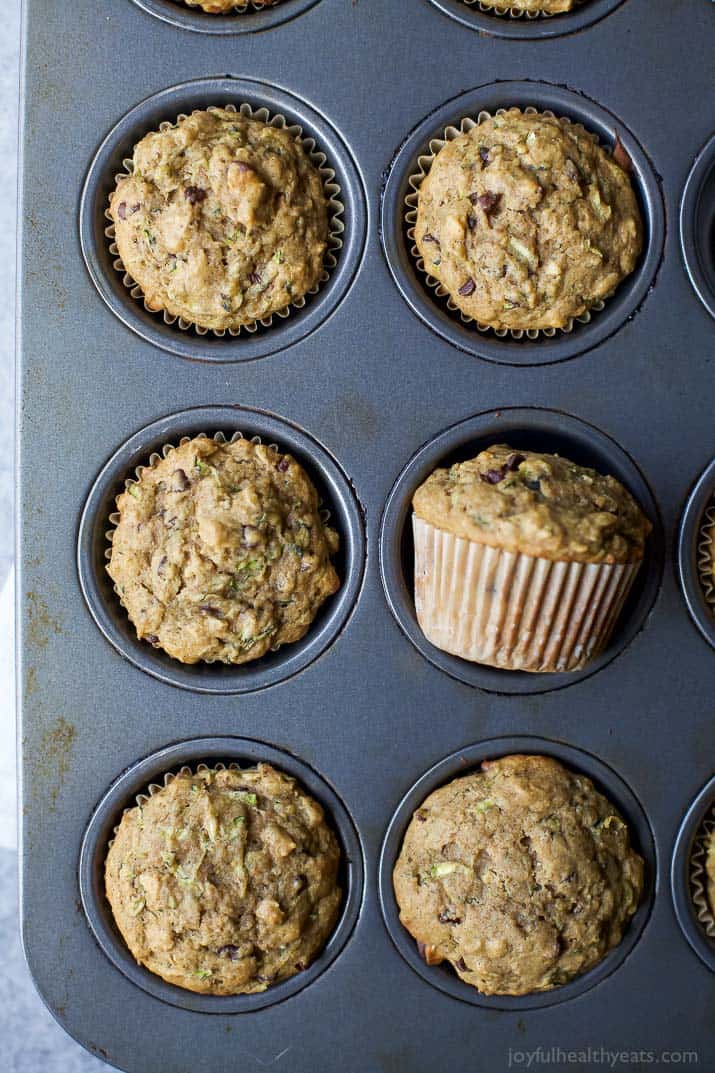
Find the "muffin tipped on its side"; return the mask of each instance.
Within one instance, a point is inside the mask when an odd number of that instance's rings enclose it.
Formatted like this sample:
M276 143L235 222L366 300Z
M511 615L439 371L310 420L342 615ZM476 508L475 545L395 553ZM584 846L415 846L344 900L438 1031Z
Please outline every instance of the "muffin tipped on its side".
M170 983L192 991L221 995L259 992L304 970L324 947L337 921L341 899L337 878L340 855L337 839L326 823L321 805L302 791L293 779L264 764L253 769L209 771L178 775L139 806L125 812L107 856L105 875L106 893L117 925L135 960Z
M455 780L432 793L416 811L406 833L393 878L401 922L414 937L428 965L448 961L462 980L485 994L521 995L552 989L595 967L621 940L629 921L637 909L643 890L643 861L631 847L627 825L612 805L585 776L575 774L550 757L514 755L483 763L480 771Z
M323 602L339 588L340 581L330 559L338 547L338 535L321 519L318 493L303 469L291 456L242 438L227 444L199 436L171 450L164 459L142 470L139 479L117 498L118 522L112 538L111 558L107 568L138 635L182 662L215 661L238 664L259 658L274 647L299 640L306 633Z

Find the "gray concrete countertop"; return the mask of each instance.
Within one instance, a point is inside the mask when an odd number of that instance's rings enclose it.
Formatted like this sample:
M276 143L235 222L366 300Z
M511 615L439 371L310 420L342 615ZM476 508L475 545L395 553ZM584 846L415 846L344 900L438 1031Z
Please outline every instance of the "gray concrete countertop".
M0 951L0 1039L2 1043L1 1069L10 1073L92 1073L109 1067L87 1053L63 1032L45 1008L35 990L22 954L18 922L15 731L14 687L13 532L14 372L14 328L17 144L20 13L21 0L3 0L3 32L0 36L0 233L0 681L3 687L0 696Z

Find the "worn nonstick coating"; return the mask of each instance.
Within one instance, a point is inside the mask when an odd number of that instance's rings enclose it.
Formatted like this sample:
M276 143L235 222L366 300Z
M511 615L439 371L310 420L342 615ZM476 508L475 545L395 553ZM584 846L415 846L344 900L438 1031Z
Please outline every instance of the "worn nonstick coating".
M677 543L686 500L712 458L713 322L683 266L679 222L685 181L713 131L707 95L715 45L715 13L709 0L625 0L617 5L588 0L577 13L604 16L554 37L499 37L508 24L485 14L487 31L470 29L468 5L427 0L281 0L269 17L228 24L239 33L195 32L196 11L171 1L26 0L19 326L19 687L22 764L22 887L24 947L39 991L62 1026L92 1052L133 1073L259 1073L267 1068L295 1073L427 1073L447 1069L502 1073L539 1047L584 1051L578 1069L603 1070L598 1050L653 1052L648 1068L666 1068L661 1051L696 1050L703 1070L714 1061L713 974L680 930L668 881L676 838L687 809L713 773L713 650L691 617L678 580ZM102 635L85 604L75 563L80 518L98 473L121 446L161 418L196 408L239 407L270 414L307 438L306 462L320 479L322 451L343 473L367 535L364 575L345 626L316 660L267 687L227 696L174 688L124 659ZM562 688L532 695L488 690L445 673L411 643L387 603L380 573L379 527L391 490L415 453L443 431L485 413L513 408L569 415L601 434L641 475L662 525L662 570L649 613L615 660ZM197 738L253 740L300 759L343 802L364 852L365 876L360 912L341 952L308 986L263 1010L209 1014L170 1005L139 987L110 961L96 942L79 896L79 848L93 812L124 771L172 744ZM254 361L184 360L131 331L104 303L86 269L80 247L80 195L91 164L106 135L143 101L195 80L227 80L270 100L279 97L336 139L354 181L358 255L339 301L310 331ZM641 148L663 214L662 253L645 297L601 338L554 363L509 364L508 355L467 353L416 317L394 283L383 248L391 166L412 133L460 96L486 92L497 106L525 81L556 102L567 99L608 117ZM428 983L407 964L385 928L378 893L379 851L400 801L432 766L468 747L525 735L586 753L622 781L644 810L657 858L651 917L626 959L586 991L550 1006L505 1011L464 1002ZM541 442L560 435L556 417ZM557 18L533 23L550 34Z

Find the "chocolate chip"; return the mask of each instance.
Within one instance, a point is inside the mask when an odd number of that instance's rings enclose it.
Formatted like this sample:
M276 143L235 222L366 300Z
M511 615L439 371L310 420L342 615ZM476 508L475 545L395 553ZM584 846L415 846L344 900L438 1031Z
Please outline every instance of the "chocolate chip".
M462 956L455 962L455 966L462 972L467 972L471 971L466 964Z
M474 280L470 277L459 289L458 293L462 296L469 296L474 293L476 286Z
M126 211L127 207L126 202L121 202L119 205L117 210L119 218L123 220L126 218Z
M480 473L480 479L486 483L494 485L500 483L504 478L506 474L506 466L499 469L490 469L483 473Z
M454 914L453 910L443 909L439 914L438 918L440 923L444 924L457 925L462 922L462 918L455 915Z
M208 604L199 604L199 610L204 614L217 619L223 619L223 614L219 609L212 606Z
M466 218L466 223L469 230L474 230L477 224L476 218L472 215L468 214Z
M193 205L203 202L207 196L206 190L196 186L187 186L184 190L184 195L189 202Z
M298 971L304 971L306 967L305 963L301 961L299 961L295 963L295 969Z
M178 469L173 472L175 486L171 491L183 491L187 489L191 483L183 469Z
M509 455L506 462L507 471L516 471L525 460L524 456L516 452Z
M227 957L231 960L234 961L239 959L239 947L233 944L227 944L219 948L218 948L216 952L218 956L223 956Z
M479 205L487 215L494 211L502 195L488 191L483 194L477 196L477 202Z
M251 272L248 277L249 282L253 285L257 285L261 282L262 278L260 274L256 272Z
M424 233L422 239L423 242L428 242L433 243L439 246L440 244L439 240L430 233Z
M424 809L419 809L416 813L416 817L419 822L426 822L428 816L428 812Z
M289 467L290 463L289 459L286 457L282 457L279 461L276 466L279 472L286 472Z
M153 634L146 635L146 639L149 643L154 644L158 644L159 640L158 636Z
M480 146L479 151L480 158L483 164L489 164L491 161L491 157L489 148L485 146Z
M533 491L540 491L541 489L540 481L537 479L526 479L525 482L526 487Z

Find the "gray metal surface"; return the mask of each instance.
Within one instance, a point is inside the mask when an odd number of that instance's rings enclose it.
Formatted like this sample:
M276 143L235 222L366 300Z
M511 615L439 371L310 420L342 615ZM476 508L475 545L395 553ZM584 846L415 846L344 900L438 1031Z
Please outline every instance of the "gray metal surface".
M698 1049L701 1069L714 1063L713 976L687 943L675 918L668 881L675 836L691 800L713 774L713 653L690 617L675 575L678 524L688 491L712 458L712 322L683 269L678 232L679 201L694 158L711 133L712 116L698 101L711 89L715 12L707 0L628 0L581 32L543 40L502 39L473 32L425 0L321 0L294 19L261 33L224 37L176 28L128 0L76 0L72 5L30 0L26 4L20 338L20 691L22 759L22 886L24 947L39 990L62 1026L92 1051L132 1073L258 1073L267 1066L292 1073L431 1073L444 1068L502 1073L513 1049L601 1047L615 1051ZM345 630L316 661L284 682L236 697L173 689L122 658L99 632L83 600L76 569L78 522L92 485L106 461L135 433L160 418L192 407L230 405L270 411L310 434L339 463L365 512L368 542L365 581ZM332 315L297 344L252 362L191 362L153 347L127 328L103 302L84 267L79 242L79 194L97 148L119 119L150 95L187 80L228 75L265 81L305 102L337 131L358 167L367 198L367 246L359 272ZM390 491L411 456L442 430L473 415L506 407L546 408L576 416L613 439L644 475L663 523L665 567L652 612L619 657L589 677L543 694L499 695L460 682L429 662L406 638L385 600L378 565L379 522ZM468 89L505 79L537 80L581 93L611 113L642 147L657 176L667 216L664 255L653 289L635 314L598 346L558 364L517 367L468 355L429 329L409 308L390 276L379 239L380 198L391 161L412 130L445 102ZM237 735L284 749L312 767L338 794L358 831L366 865L360 916L342 952L312 983L277 1005L240 1015L179 1009L144 992L110 962L93 937L79 899L78 866L81 841L96 805L125 768L175 741ZM450 754L489 738L527 734L586 750L616 772L642 805L655 841L654 905L627 960L577 998L535 1010L486 1009L461 1001L414 973L389 938L378 898L378 863L385 833L401 800L423 773ZM603 1068L596 1058L578 1068Z

